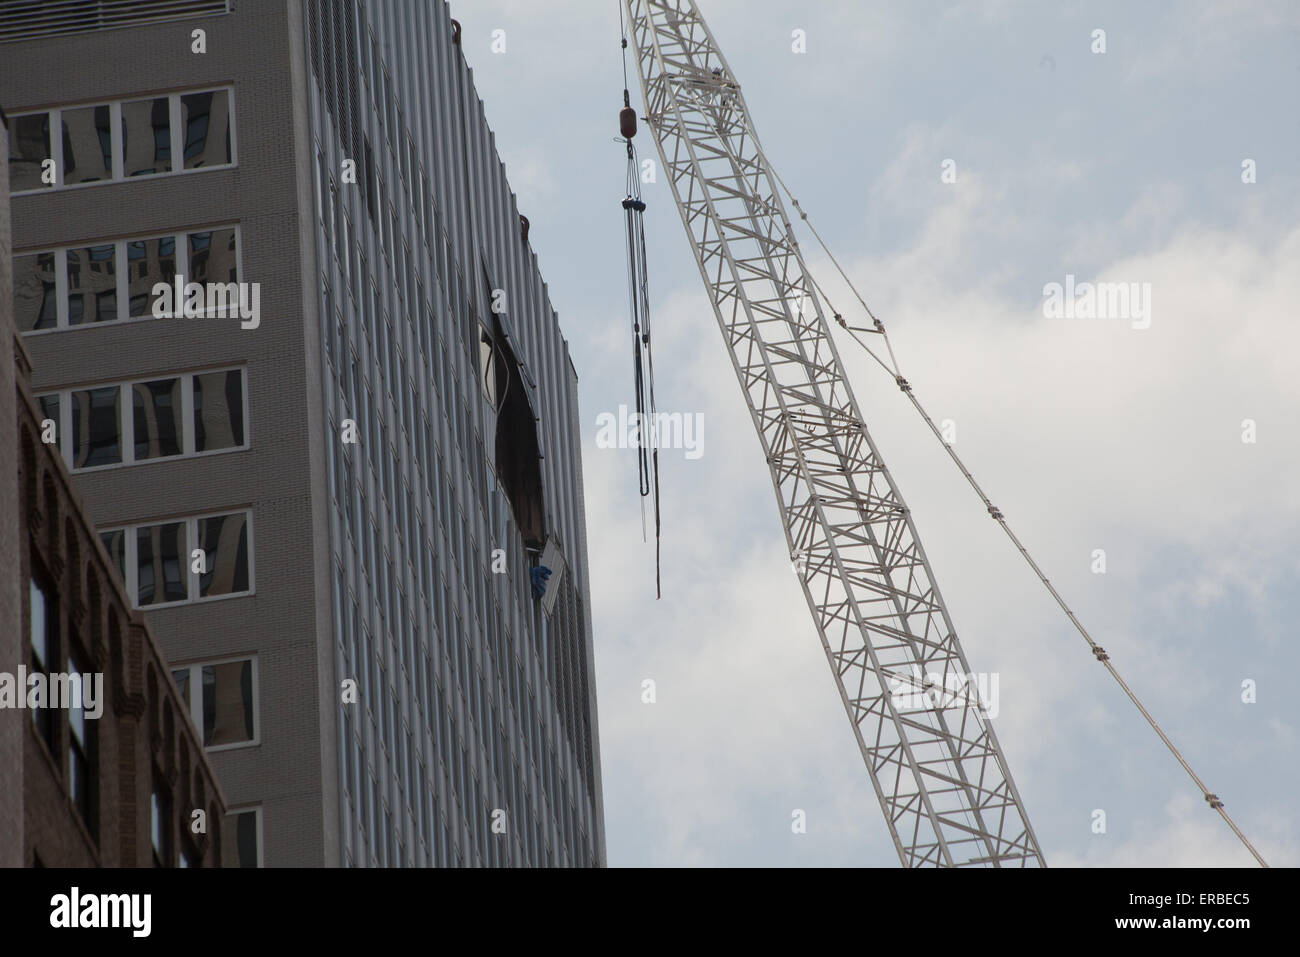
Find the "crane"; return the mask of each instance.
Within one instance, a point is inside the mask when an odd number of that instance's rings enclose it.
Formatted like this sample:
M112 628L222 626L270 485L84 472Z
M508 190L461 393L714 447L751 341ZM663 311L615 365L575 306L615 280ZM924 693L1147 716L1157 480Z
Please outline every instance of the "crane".
M619 0L624 25L625 89L621 129L633 158L625 64L630 29L643 110L767 462L791 558L902 866L1039 867L1046 863L905 502L866 427L837 349L814 278L810 275L778 188L779 179L759 143L742 90L693 0ZM1234 832L1264 866L1259 855L1140 702L1007 526L1004 518L949 447L956 464L1091 647ZM939 436L894 364L896 382ZM637 193L628 209L630 237L643 206ZM644 288L634 291L634 321L647 309ZM634 285L645 254L633 251Z

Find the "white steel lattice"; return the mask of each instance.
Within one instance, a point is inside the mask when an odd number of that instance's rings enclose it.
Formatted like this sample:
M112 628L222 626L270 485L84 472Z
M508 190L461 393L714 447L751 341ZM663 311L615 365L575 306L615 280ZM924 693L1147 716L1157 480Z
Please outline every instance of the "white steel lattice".
M1040 851L906 507L864 425L738 84L692 0L622 0L631 28L646 115L770 468L792 558L801 565L801 584L903 866L1043 866Z

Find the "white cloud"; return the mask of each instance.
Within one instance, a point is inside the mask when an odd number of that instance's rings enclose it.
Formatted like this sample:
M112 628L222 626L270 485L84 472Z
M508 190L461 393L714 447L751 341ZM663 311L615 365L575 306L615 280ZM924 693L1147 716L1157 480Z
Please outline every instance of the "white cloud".
M1163 807L1163 815L1145 815L1140 824L1132 826L1133 837L1119 841L1110 833L1091 835L1083 853L1062 847L1050 862L1056 867L1149 867L1156 863L1163 867L1195 868L1214 867L1234 868L1255 866L1255 859L1208 806L1184 795L1170 799ZM1287 822L1271 817L1265 821L1256 823L1284 829L1288 834L1265 840L1255 839L1256 849L1272 864L1295 861L1300 854Z
M970 203L942 208L926 225L916 248L853 267L852 273L886 277L895 344L907 374L935 416L957 418L960 452L1140 693L1181 709L1165 719L1205 732L1191 717L1223 662L1187 655L1173 634L1150 634L1138 624L1145 605L1184 599L1212 608L1233 592L1257 599L1276 584L1269 565L1291 546L1300 511L1293 485L1298 447L1278 431L1253 447L1240 443L1239 419L1252 409L1270 421L1298 409L1286 359L1300 349L1300 332L1286 312L1300 294L1300 277L1290 267L1300 252L1300 230L1270 239L1191 231L1156 253L1114 262L1097 277L1151 282L1156 291L1153 327L1137 332L1124 322L1050 321L977 290L942 286L939 250L954 251L986 212ZM800 780L810 792L842 790L846 779L865 777L788 562L765 469L712 317L698 295L677 296L659 311L660 355L693 355L688 370L660 392L703 410L711 426L704 459L667 471L665 600L648 603L647 557L628 498L627 453L587 451L595 602L602 669L602 733L606 775L639 780L674 837L654 857L715 863L757 852L736 833L737 803ZM975 669L1002 673L1002 714L995 723L1025 794L1047 798L1089 771L1064 757L1099 745L1105 761L1152 733L1106 678L886 378L844 344L861 403L913 512ZM1231 843L1189 852L1182 844L1205 830L1191 823L1159 829L1116 855L1116 861L1231 860ZM1170 790L1186 785L1173 759L1160 752L1140 776L1119 782L1121 800L1141 805L1144 775ZM1168 548L1204 570L1150 592L1144 586ZM661 704L639 705L636 678L643 673L661 680ZM1082 852L1040 822L1040 838L1068 861ZM1111 566L1106 581L1088 573L1092 547L1108 547ZM879 813L869 794L834 825ZM893 851L877 839L878 863L889 863ZM1264 768L1237 769L1265 785ZM1191 739L1189 753L1205 755L1207 742ZM653 734L644 728L647 707L656 711Z

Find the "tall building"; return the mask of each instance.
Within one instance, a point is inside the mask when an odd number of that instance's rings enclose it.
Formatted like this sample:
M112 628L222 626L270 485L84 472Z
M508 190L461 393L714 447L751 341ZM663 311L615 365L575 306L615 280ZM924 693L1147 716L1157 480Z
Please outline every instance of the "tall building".
M93 866L216 866L249 863L256 846L225 820L226 804L181 692L169 678L170 670L140 611L132 609L119 578L100 542L61 455L30 389L30 360L13 324L7 191L0 191L0 442L13 453L0 473L0 767L0 866L88 867ZM0 109L0 147L7 147L5 114ZM6 149L0 151L0 176L7 176Z
M0 83L10 111L16 317L34 361L36 390L127 591L158 634L234 813L254 828L265 865L604 865L604 846L575 373L445 3L419 0L283 0L229 5L221 0L159 0L146 4L54 1L0 11Z

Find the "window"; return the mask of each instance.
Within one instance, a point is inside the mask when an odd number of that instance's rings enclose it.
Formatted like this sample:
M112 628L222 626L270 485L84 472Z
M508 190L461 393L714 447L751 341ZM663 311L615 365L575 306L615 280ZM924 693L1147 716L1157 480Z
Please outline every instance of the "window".
M100 533L100 538L122 581L126 582L125 559L125 530Z
M93 837L97 838L97 776L95 767L97 738L96 720L87 720L81 701L71 704L69 711L68 788L81 819ZM69 655L67 661L67 674L79 676L82 687L91 680L91 676L75 655Z
M118 386L70 392L69 396L72 421L70 436L72 468L80 469L120 463L122 459L121 391Z
M212 282L238 282L236 231L232 228L216 230L189 234L189 281L201 283Z
M16 323L20 331L24 332L56 328L58 319L57 276L55 253L50 252L15 256L13 262L13 292Z
M253 659L236 661L202 667L202 695L203 739L206 746L218 746L255 741L255 709L253 697Z
M48 674L50 662L55 660L57 637L57 610L50 590L34 577L30 580L30 620L31 668L33 673ZM47 707L31 708L35 726L53 754L56 748L54 734L55 730L53 711Z
M233 92L230 87L157 96L143 99L79 105L11 117L10 186L12 192L85 185L128 178L234 166ZM57 175L54 182L44 183L42 163L52 159ZM58 129L59 135L51 139L50 129Z
M121 104L122 127L123 175L129 177L172 172L170 97L159 97Z
M191 664L173 670L172 675L180 688L194 725L199 731L205 747L211 749L221 749L259 743L256 696L257 678L256 658L246 658Z
M172 867L171 850L171 834L170 801L160 785L156 783L151 795L151 836L153 863L155 867Z
M123 576L128 593L139 608L184 602L200 601L252 593L252 528L250 511L241 512L192 518L100 531L100 537Z
M193 413L195 453L244 447L244 383L242 370L226 370L219 372L199 374L193 377Z
M11 118L10 122L9 189L13 192L46 188L47 184L42 181L43 164L52 158L50 138L50 113L43 112Z
M119 319L117 291L116 258L115 243L100 245L67 251L68 311L67 322L69 326Z
M187 568L186 523L176 522L137 528L135 537L137 586L136 603L139 607L154 604L185 601L188 596L186 578L183 569Z
M233 810L226 816L226 836L223 843L227 856L223 864L227 867L254 868L263 867L262 850L262 808L256 808Z
M22 332L47 331L129 319L154 318L154 286L159 283L173 285L178 275L194 282L238 282L241 274L239 230L235 225L187 234L134 238L82 247L45 250L14 257L14 300L17 324Z
M63 162L63 181L65 185L113 179L113 153L111 137L110 109L108 105L74 109L61 110Z
M56 429L60 420L60 416L61 400L58 394L41 396L38 401L40 406L43 419L49 419L55 423Z
M135 383L132 387L134 414L134 457L136 461L180 455L183 451L181 422L182 414L181 378L166 379Z
M172 677L181 693L181 697L189 711L191 701L189 684L190 674L190 668L183 668L172 671Z
M245 592L249 590L248 548L247 542L247 512L197 519L198 547L204 554L203 571L199 573L199 595L204 598Z
M230 130L230 105L228 92L221 90L184 95L180 97L182 127L184 131L184 168L189 169L211 166L229 165L232 161Z
M173 235L148 239L126 241L127 266L128 317L152 317L153 297L153 288L158 283L174 284L177 273L176 239Z
M247 448L246 369L228 369L38 395L44 415L54 421L65 462L74 470L145 463L161 459L199 455Z

